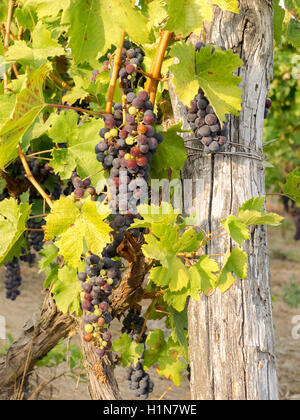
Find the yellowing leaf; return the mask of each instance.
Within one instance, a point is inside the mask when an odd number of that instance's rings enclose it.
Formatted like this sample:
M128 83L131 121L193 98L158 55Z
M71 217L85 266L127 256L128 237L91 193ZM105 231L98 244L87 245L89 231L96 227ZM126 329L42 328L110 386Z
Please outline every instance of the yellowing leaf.
M217 281L216 287L218 287L223 293L229 289L235 282L235 277L234 279L232 272L239 278L244 280L247 276L247 261L248 257L246 253L239 248L235 248L232 252L228 251L226 255L224 264L220 274Z
M24 232L26 228L26 221L28 220L31 209L31 207L29 204L21 203L19 206L17 200L10 198L11 199L6 199L0 202L0 264L5 260L5 258L13 247L18 241Z
M237 86L242 79L232 74L236 69L242 65L241 59L230 50L224 51L216 47L214 53L212 53L212 46L208 46L201 49L200 52L196 53L192 44L187 45L183 42L175 44L171 50L171 56L179 58L179 63L169 67L174 76L173 82L180 100L187 105L194 97L200 86L204 91L206 96L213 107L220 121L223 122L226 120L225 114L230 114L237 115L241 109L242 96L242 89Z
M33 72L28 71L27 75L26 86L17 96L16 104L12 116L0 129L0 169L4 169L5 165L17 156L17 146L26 131L34 121L45 105L42 92L43 83L50 69L47 65L44 65L40 68Z
M87 199L80 210L71 199L64 197L55 202L50 214L46 217L45 240L51 240L56 238L55 245L59 248L59 252L71 266L78 267L79 262L84 249L84 240L87 245L89 250L93 253L100 254L106 245L111 242L109 234L112 230L104 220L110 213L107 207L102 206L97 203Z

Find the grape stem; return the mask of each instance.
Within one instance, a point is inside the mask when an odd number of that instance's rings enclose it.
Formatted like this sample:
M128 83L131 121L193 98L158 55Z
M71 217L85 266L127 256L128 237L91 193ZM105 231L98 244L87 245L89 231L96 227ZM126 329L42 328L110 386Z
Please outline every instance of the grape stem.
M63 88L67 90L72 90L72 87L70 86L64 81L58 77L53 73L51 73L50 76L50 78L60 85Z
M61 109L66 109L73 110L79 112L91 114L102 117L104 117L104 113L99 113L89 110L76 107L68 106L69 105L51 104L47 104L44 106L49 107Z
M26 175L26 176L31 183L36 189L47 203L50 208L52 209L53 207L53 203L51 199L46 193L41 186L36 180L33 176L30 169L25 157L19 145L18 146L18 151L19 157L24 168Z
M145 320L141 331L139 336L137 340L137 343L139 343L141 339L146 328L146 325L152 309L154 305L155 305L158 298L155 298L150 304L145 314Z
M167 49L169 44L174 37L174 33L167 31L163 31L157 48L155 56L153 60L150 72L152 77L148 79L145 86L145 90L150 94L150 100L154 105L155 101L159 82L160 81L156 79L161 79L161 71L164 58Z
M48 153L54 152L53 151L53 149L48 149L50 150L45 150L37 152L30 154L27 155L27 158L30 158L41 154Z
M120 46L117 50L115 57L114 62L113 70L111 79L108 92L106 106L105 112L109 115L112 111L112 107L115 89L118 78L122 53L126 32L123 30L122 32Z

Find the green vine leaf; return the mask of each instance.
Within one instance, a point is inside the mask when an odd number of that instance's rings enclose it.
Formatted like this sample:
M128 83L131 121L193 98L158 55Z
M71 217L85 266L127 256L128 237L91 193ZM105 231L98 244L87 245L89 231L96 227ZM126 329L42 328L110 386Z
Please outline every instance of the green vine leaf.
M165 28L179 35L186 36L192 32L197 33L201 32L203 21L206 20L212 22L213 14L212 5L218 5L223 11L230 11L235 13L239 13L237 0L209 0L205 2L201 0L187 0L183 2L180 0L166 0L168 14L169 18L165 27Z
M259 198L252 198L244 203L240 208L238 212L238 216L239 220L243 222L246 225L264 225L279 226L284 218L274 213L270 213L265 211L264 205L265 197Z
M51 243L49 244L45 244L41 251L40 250L39 254L41 257L38 263L40 270L41 271L45 270L45 268L49 266L52 261L57 257L58 253L58 248L52 244Z
M158 151L153 157L151 164L151 168L150 175L152 179L160 179L169 178L169 172L171 169L171 178L176 178L180 177L180 173L185 163L187 158L187 154L182 137L177 134L186 132L186 130L182 130L182 123L170 127L167 131L162 133L165 140L158 146Z
M250 234L248 228L247 230L246 224L237 218L237 217L231 215L221 222L223 224L224 228L231 238L241 246L244 241L250 238Z
M44 65L38 69L32 72L28 69L26 83L24 89L18 94L12 117L0 128L0 169L4 169L6 164L7 164L17 156L17 146L26 131L34 121L45 105L42 90L43 84L50 69L48 65Z
M173 225L176 221L179 214L180 214L178 210L174 210L172 206L168 203L162 202L160 206L153 205L149 206L150 205L141 205L137 207L138 213L143 216L143 220L135 219L133 225L132 223L131 228L151 228L152 224L156 224Z
M113 45L119 46L121 37L121 31L125 30L130 38L135 42L143 44L149 41L149 32L147 26L147 21L137 7L133 6L129 0L117 0L103 1L69 0L69 7L64 11L61 23L69 25L68 33L69 37L69 44L76 64L87 62L93 66L97 66L97 57L103 54Z
M112 230L104 220L109 216L110 210L104 206L87 198L81 208L78 208L71 197L63 197L55 202L50 214L46 217L45 236L45 240L55 240L54 244L59 248L59 252L71 266L78 267L80 262L81 256L84 251L84 243L92 253L100 254L106 245L111 242L109 234Z
M31 209L31 205L24 203L18 204L17 200L10 198L11 199L6 199L0 202L0 230L1 234L0 243L0 264L3 263L10 252L20 239L26 228L26 223L29 217Z
M118 341L113 342L112 350L120 353L122 366L125 367L132 364L136 365L141 357L144 351L144 344L140 343L139 344L134 341L133 342L125 332Z
M159 260L165 269L166 269L163 278L164 283L168 284L171 291L177 291L182 289L188 285L189 281L189 276L187 268L180 259L176 257L176 245L179 239L179 233L178 228L169 225L169 226L158 224L152 224L152 234L145 235L146 244L142 247L144 255L149 258ZM154 282L156 282L158 278L154 278Z
M300 46L300 22L292 18L289 23L288 25L287 32L287 39L295 48L299 48Z
M283 25L285 14L285 10L281 7L280 2L280 0L274 0L273 2L274 16L274 37L277 44L280 44L283 30Z
M229 114L238 115L241 109L242 97L242 89L238 86L242 79L232 74L236 70L243 64L239 57L230 50L224 51L217 47L212 55L212 46L203 47L200 52L196 53L192 44L187 45L183 42L179 42L172 47L170 55L178 58L179 64L171 65L170 70L174 76L173 82L180 100L187 105L194 97L198 90L199 86L204 90L205 94L213 107L220 121L223 122L226 120L225 114Z
M51 33L43 23L40 20L35 27L31 34L32 43L31 47L27 45L26 41L20 40L15 41L13 45L9 47L6 57L7 59L16 61L24 66L30 66L34 68L38 68L47 62L47 58L65 55L65 51L58 41L51 38Z
M58 308L61 312L66 313L75 314L80 317L82 313L80 299L81 285L77 278L77 270L73 267L66 265L58 270L57 278L52 287L51 292Z
M78 128L77 121L78 118L76 113L66 111L56 116L48 133L54 143L67 142L67 148L61 149L53 149L52 155L52 159L49 163L56 173L63 179L70 179L75 168L79 176L83 179L89 177L93 185L96 186L98 193L102 185L105 178L105 174L96 158L94 150L96 144L100 141L99 132L104 124L102 119L97 119L85 122Z
M288 174L286 178L286 183L282 185L281 183L281 187L284 194L292 200L296 201L296 202L299 206L300 202L300 169L296 168L296 169Z
M53 18L57 16L61 10L65 9L68 6L69 0L63 2L60 0L20 0L20 3L27 7L32 9L36 11L37 14L39 19L42 19L46 17L50 17Z
M167 343L166 342L162 331L158 329L151 333L150 333L146 341L146 345L150 348L145 351L144 360L144 367L147 371L152 366L157 363L157 370L159 375L162 375L171 380L176 386L180 386L181 382L181 378L180 371L185 370L187 365L178 358L180 357L184 357L185 353L184 349L170 337Z
M191 295L195 300L199 300L200 292L203 291L205 295L209 296L213 293L216 287L217 282L217 278L215 273L219 272L220 269L216 261L204 255L200 257L198 262L190 268L191 286Z
M223 267L217 280L216 287L220 289L223 294L235 283L235 279L232 273L234 273L238 278L242 279L246 279L247 275L247 263L248 257L246 253L239 248L235 248L232 252L228 251L225 257L225 261Z

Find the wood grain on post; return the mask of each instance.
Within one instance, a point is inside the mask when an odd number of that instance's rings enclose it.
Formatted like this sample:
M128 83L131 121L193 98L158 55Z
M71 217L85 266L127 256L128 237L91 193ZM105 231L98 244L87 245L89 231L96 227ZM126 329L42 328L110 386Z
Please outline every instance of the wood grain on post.
M271 304L270 279L267 232L264 226L256 226L251 231L251 239L246 242L245 249L249 256L248 263L248 276L246 280L239 281L223 295L219 290L209 297L201 296L198 302L191 299L189 305L189 323L191 378L191 399L202 400L274 400L278 399L278 387L275 360L273 326ZM271 3L264 0L255 1L241 0L239 3L240 15L236 15L216 9L213 22L206 26L206 44L212 43L231 49L242 57L244 65L237 73L243 80L241 86L244 91L243 108L239 117L230 117L229 141L249 147L262 155L264 110L273 64L273 13ZM198 208L198 221L208 231L212 231L219 227L218 221L230 214L236 214L239 206L249 198L265 196L265 172L261 161L249 158L217 154L204 157L198 156L193 151L193 157L189 158L182 173L184 179L202 179L204 183L198 197L194 196L201 204ZM226 252L228 245L235 245L225 237L209 243L206 250L210 254L222 254ZM171 86L171 96L176 122L183 121L187 128L184 108ZM233 147L227 146L227 150L234 151Z

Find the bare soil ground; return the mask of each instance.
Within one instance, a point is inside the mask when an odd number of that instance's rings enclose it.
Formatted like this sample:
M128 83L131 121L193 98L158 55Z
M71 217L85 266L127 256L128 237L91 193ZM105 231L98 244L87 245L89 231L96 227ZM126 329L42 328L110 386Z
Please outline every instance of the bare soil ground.
M290 306L290 298L283 298L285 287L290 288L291 281L300 288L300 242L293 241L294 227L291 221L287 220L282 228L276 229L269 229L269 238L271 262L271 276L272 294L274 298L273 311L279 381L280 385L280 399L295 400L300 400L300 339L293 338L292 331L295 326L293 320L295 316L300 316L300 304L298 308ZM15 339L20 334L24 321L31 317L38 309L42 299L40 292L43 280L41 275L37 273L36 268L29 268L25 265L22 265L23 280L22 293L15 303L6 300L3 282L3 269L0 270L0 315L5 316L7 330ZM48 368L38 368L31 380L31 391L37 390L36 387L41 384L40 391L34 397L40 399L90 399L86 383L81 383L68 376L68 365L64 363L58 367ZM152 377L155 381L155 389L150 399L178 400L189 399L189 386L186 376L180 388L172 385L169 381L158 376L153 369ZM124 369L118 368L116 373L121 390L124 399L133 399L124 380ZM66 372L67 373L46 386L42 384ZM118 334L118 322L113 325L114 336ZM0 339L0 348L4 341Z

